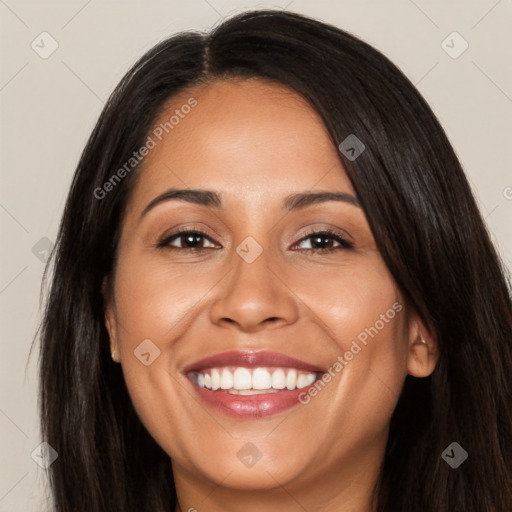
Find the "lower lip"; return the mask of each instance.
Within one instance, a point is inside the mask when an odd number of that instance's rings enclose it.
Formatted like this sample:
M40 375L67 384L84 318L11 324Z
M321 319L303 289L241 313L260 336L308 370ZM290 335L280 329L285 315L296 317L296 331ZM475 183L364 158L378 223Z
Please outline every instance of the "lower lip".
M213 391L203 388L192 382L194 388L201 399L213 408L229 416L235 417L252 418L260 418L276 414L292 407L300 403L299 396L303 393L307 393L310 387L314 386L317 381L301 389L281 391L270 393L251 395L238 395L229 393L226 391Z

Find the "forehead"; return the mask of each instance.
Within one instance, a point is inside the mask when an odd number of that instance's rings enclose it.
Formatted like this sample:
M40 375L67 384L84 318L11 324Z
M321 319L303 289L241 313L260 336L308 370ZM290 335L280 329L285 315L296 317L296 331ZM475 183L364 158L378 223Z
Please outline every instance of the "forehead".
M217 81L204 86L192 87L171 98L163 111L155 121L151 136L155 143L139 169L140 175L132 198L138 210L143 203L170 187L211 189L221 192L227 202L251 204L261 207L292 192L301 192L316 188L341 190L354 193L340 160L338 152L317 112L298 94L286 87L261 80L239 80Z

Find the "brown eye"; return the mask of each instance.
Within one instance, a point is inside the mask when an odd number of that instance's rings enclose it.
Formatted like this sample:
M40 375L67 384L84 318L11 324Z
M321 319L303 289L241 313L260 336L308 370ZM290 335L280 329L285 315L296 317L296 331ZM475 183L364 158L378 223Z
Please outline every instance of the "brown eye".
M157 248L162 248L164 247L172 249L187 249L199 251L204 249L217 247L216 246L206 234L196 230L183 230L185 231L180 231L164 238L158 243ZM206 247L201 245L208 241L211 245ZM175 245L177 241L178 245Z
M322 251L326 251L340 249L353 249L354 245L350 242L336 233L328 231L319 231L308 234L300 240L297 245L309 240L309 247L303 247L302 250ZM337 246L333 244L338 244Z

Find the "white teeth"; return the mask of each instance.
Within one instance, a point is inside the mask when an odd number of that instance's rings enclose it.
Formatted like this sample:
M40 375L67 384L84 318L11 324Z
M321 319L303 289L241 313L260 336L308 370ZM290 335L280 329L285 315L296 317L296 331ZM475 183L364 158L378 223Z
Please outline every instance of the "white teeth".
M314 382L315 378L314 374L300 374L297 379L297 385L296 383L297 388L301 389L307 386L313 382Z
M215 391L219 389L226 390L231 393L243 395L260 394L264 392L274 392L285 389L290 390L301 389L313 383L316 379L318 374L314 372L307 372L291 368L265 368L226 367L206 369L197 373L196 381L198 386Z
M297 377L297 373L296 370L291 369L288 373L286 377L286 386L288 390L292 390L296 388Z
M266 369L262 368L257 368L253 370L252 381L252 388L257 390L270 389L272 382L270 373Z
M251 389L251 374L248 369L240 367L236 369L233 375L233 388L239 390L247 390Z
M220 387L225 390L227 389L231 389L233 386L233 376L232 374L229 370L225 369L222 372L220 379Z
M258 390L251 389L249 390L240 390L232 389L227 391L229 394L246 395L254 395L261 394L276 393L279 391L274 389Z
M296 387L300 389L306 386L306 376L302 374L298 376L297 379Z
M272 375L272 388L275 389L284 389L286 385L286 379L284 371L282 369L278 368L279 369L276 369Z
M214 368L214 369L211 370L211 386L212 390L216 390L219 389L220 385L220 375L218 370Z

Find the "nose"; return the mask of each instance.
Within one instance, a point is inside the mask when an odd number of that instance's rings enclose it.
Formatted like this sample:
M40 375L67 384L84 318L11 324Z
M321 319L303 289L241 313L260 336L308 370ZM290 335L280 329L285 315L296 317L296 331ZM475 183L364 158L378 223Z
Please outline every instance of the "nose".
M243 332L257 332L264 329L279 327L297 322L299 311L297 297L286 283L274 262L272 269L265 250L254 262L248 263L235 253L233 257L233 268L219 284L218 293L210 309L211 322L224 327L233 325Z

